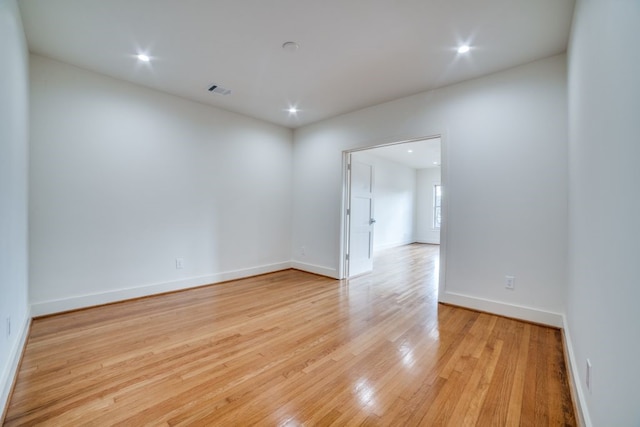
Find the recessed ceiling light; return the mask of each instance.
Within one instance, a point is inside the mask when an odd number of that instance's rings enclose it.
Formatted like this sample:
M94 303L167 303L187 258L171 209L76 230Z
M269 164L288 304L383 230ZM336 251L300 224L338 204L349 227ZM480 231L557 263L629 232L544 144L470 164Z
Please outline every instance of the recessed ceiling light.
M466 53L470 50L470 47L467 45L460 45L457 51L461 54Z
M410 149L406 152L411 153L413 153L413 151L414 150Z
M150 61L150 57L148 55L144 54L138 54L137 57L140 61L144 62L148 62Z
M438 165L440 163L436 161L433 162L434 165Z
M291 114L296 114L298 111L299 110L295 107L290 107L287 111Z
M282 47L285 51L293 53L299 49L299 44L295 42L291 41L286 41L288 42L283 43Z

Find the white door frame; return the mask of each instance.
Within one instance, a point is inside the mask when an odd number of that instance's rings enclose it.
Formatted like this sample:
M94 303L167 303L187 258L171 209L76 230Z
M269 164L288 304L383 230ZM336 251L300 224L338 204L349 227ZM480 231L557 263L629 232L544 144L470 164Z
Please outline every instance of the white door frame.
M448 201L449 188L448 183L448 153L445 133L441 133L428 136L379 144L343 151L342 162L342 188L341 219L341 229L339 258L339 279L348 279L348 262L346 258L349 246L349 219L347 213L351 191L350 186L350 172L347 167L350 161L351 153L381 147L425 140L440 138L441 142L441 184L444 191L442 199L442 219L440 233L439 289L439 297L444 294L446 288L445 284L448 218L449 214Z
M347 279L349 275L349 264L347 259L347 255L349 247L350 231L350 222L347 210L349 206L351 194L351 177L349 165L351 161L351 155L352 151L343 151L342 162L342 187L341 219L341 229L339 257L339 279Z

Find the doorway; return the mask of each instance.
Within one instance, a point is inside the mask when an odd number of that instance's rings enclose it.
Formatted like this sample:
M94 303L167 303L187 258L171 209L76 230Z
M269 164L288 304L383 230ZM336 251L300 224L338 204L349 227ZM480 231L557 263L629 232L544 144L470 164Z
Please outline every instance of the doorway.
M344 178L342 260L342 278L351 278L372 271L375 253L391 248L414 243L440 244L442 227L442 147L440 135L357 150L344 152Z

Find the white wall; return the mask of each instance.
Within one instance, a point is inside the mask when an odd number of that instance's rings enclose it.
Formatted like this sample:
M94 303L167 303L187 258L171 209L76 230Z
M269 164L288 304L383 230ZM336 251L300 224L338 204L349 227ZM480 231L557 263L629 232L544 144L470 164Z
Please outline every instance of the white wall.
M421 243L440 244L440 230L433 229L434 213L433 207L434 197L434 184L441 184L440 168L427 168L417 170L416 177L417 196L416 201L416 241Z
M442 300L546 323L561 324L566 284L567 236L567 150L566 57L559 55L485 77L361 110L297 129L294 134L293 243L295 261L311 265L327 274L338 275L340 259L341 178L342 150L443 134L443 182L447 190L448 210L448 229L442 249L445 253L446 292L439 295ZM508 274L516 276L516 291L505 290L503 277ZM306 247L306 256L302 258L294 248Z
M287 129L123 82L38 56L31 56L31 98L30 287L33 313L40 314L260 273L289 267L290 249L292 132ZM176 270L176 257L184 258L184 269Z
M27 172L28 160L28 52L19 11L15 0L0 0L0 266L0 411L3 411L17 367L30 316L28 306L28 176ZM8 320L12 324L8 331Z
M577 1L574 17L569 53L569 153L570 163L569 246L570 250L567 319L566 330L569 334L575 375L587 416L595 426L640 426L640 408L638 396L640 344L640 281L638 277L638 262L640 258L640 86L640 53L635 46L640 39L640 2L628 0L612 1ZM593 371L592 391L588 391L586 385L586 358L591 360Z
M390 160L380 157L369 151L360 151L352 154L352 161L360 161L374 166L374 217L376 221L374 229L374 251L398 246L414 242L415 205L416 197L416 170L412 168Z

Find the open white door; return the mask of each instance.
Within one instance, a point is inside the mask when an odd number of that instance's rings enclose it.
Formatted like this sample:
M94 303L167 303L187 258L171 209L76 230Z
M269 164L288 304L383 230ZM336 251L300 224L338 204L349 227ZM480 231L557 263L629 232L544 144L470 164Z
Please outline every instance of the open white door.
M373 270L373 232L375 220L373 214L374 200L373 196L374 174L374 166L356 161L351 162L349 213L349 243L348 247L349 277L369 272Z

